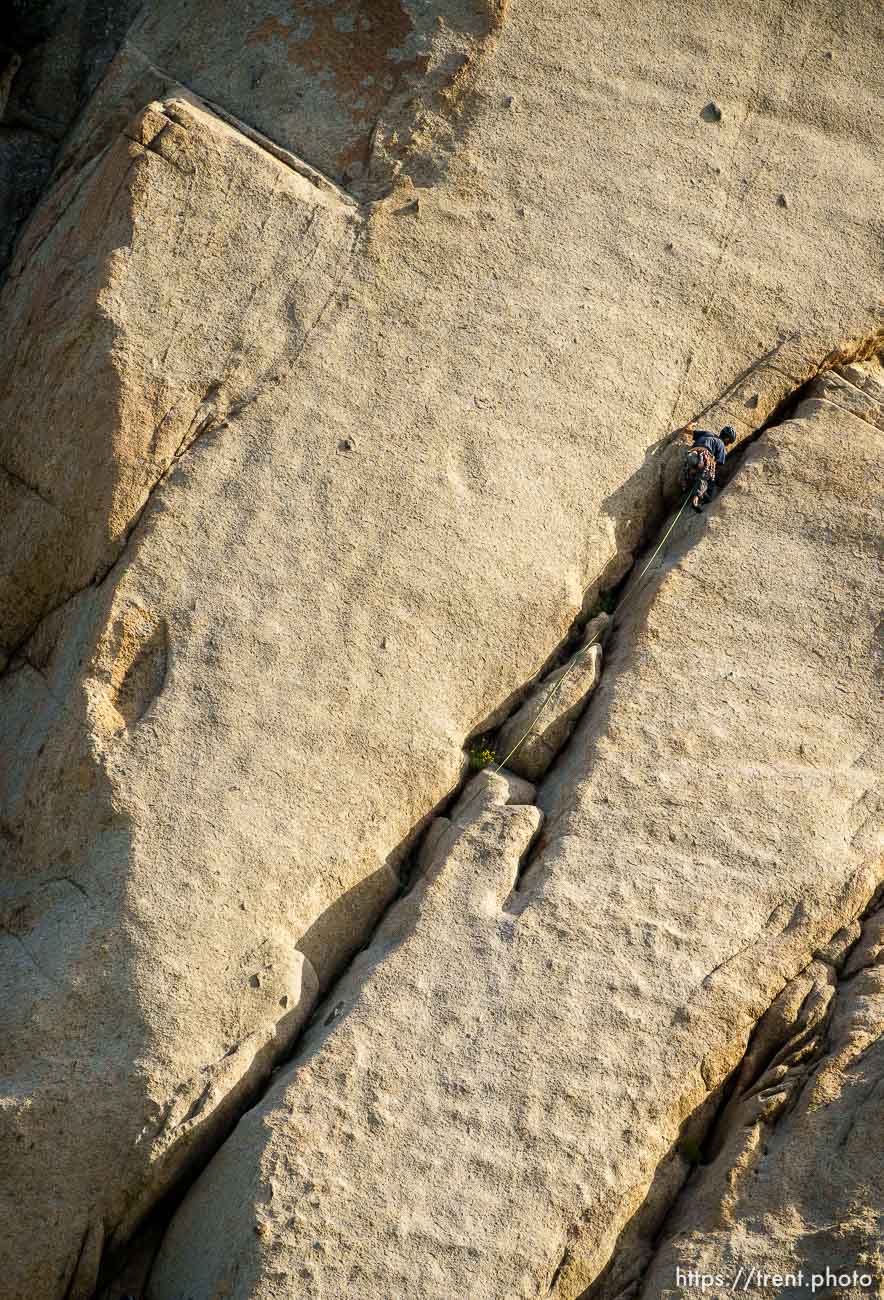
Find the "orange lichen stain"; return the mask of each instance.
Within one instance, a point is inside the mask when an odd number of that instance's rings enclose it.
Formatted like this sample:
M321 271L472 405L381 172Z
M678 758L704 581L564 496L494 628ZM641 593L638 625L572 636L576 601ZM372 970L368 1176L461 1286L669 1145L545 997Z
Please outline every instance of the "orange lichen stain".
M428 63L427 56L402 57L402 51L414 27L400 0L347 0L343 3L331 3L327 0L291 0L291 22L271 14L247 35L247 44L255 45L278 39L286 46L288 63L298 67L335 93L343 125L349 127L349 140L339 153L338 164L342 174L357 161L367 162L371 133L379 116L406 76L426 74Z

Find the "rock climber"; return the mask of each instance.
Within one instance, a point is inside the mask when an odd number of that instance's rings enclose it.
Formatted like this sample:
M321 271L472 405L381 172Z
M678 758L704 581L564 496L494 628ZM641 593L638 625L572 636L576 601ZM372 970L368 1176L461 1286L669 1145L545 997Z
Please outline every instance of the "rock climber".
M687 424L686 431L694 437L691 447L686 449L681 471L681 485L683 492L692 489L691 505L695 512L700 513L705 505L717 494L716 480L717 468L725 463L727 454L726 448L736 442L736 433L732 426L723 427L719 436L704 430L696 430L693 424Z

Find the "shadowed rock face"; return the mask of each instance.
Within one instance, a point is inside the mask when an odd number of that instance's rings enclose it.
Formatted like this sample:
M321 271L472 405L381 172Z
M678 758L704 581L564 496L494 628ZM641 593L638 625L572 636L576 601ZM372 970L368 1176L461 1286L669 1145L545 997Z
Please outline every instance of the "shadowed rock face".
M139 0L9 0L0 35L0 276L6 268L18 232L47 181L60 144L80 108L115 53L139 6Z
M520 4L498 25L496 8L441 4L390 9L363 54L400 70L375 132L363 204L303 162L327 157L330 172L367 131L351 87L315 74L288 6L150 3L65 144L57 178L22 235L0 305L0 784L3 1231L0 1276L12 1297L84 1297L141 1219L219 1145L400 887L399 868L420 828L462 779L465 739L502 721L542 673L586 600L619 579L665 509L675 464L665 439L690 415L749 434L834 351L866 353L880 325L872 292L880 267L876 162L883 127L875 73L881 6L854 2L849 43L840 4L783 16L764 5L663 4L610 13L584 3ZM592 897L573 907L566 889L557 903L555 935L577 959L594 941ZM610 811L597 802L598 821L574 820L567 880L582 881ZM841 901L791 882L802 935L831 926ZM680 870L665 839L655 878L614 910L639 916ZM759 930L776 908L764 869L741 880ZM685 667L682 623L658 672L661 693ZM637 1134L634 1190L650 1178L656 1135ZM757 987L733 1001L742 1036L764 1002ZM617 1168L603 1191L615 1235L626 1186ZM724 751L751 741L717 715L709 733ZM721 639L698 621L698 644L716 672ZM709 761L685 731L684 781ZM328 63L339 69L355 45L344 29ZM762 644L780 615L769 605L753 634ZM628 965L642 942L628 934L613 958ZM582 1135L582 1108L551 1126ZM625 871L619 842L611 841L610 879ZM530 1245L535 1274L549 1263L546 1243ZM850 855L833 831L835 875ZM765 577L746 563L728 586ZM822 758L844 739L823 729ZM722 120L700 117L713 92ZM629 1060L646 1048L623 1036ZM549 1111L546 1075L536 1105ZM266 39L246 38L273 17Z

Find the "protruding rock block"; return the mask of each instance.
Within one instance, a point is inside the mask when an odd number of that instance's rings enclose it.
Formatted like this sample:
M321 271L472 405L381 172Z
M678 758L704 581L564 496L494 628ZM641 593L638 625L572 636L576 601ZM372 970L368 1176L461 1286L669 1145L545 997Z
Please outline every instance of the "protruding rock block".
M603 652L601 646L595 643L576 652L567 663L543 679L520 708L501 729L496 740L497 755L515 772L532 782L540 780L568 739L588 700L601 678Z

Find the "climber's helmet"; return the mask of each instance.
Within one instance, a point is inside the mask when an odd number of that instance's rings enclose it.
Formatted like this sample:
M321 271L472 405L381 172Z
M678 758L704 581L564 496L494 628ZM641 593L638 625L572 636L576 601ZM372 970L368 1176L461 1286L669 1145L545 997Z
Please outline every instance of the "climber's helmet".
M737 436L735 429L729 425L722 428L720 436L722 440L726 445L730 445L736 442Z

